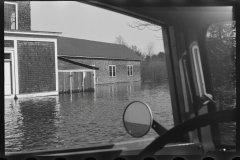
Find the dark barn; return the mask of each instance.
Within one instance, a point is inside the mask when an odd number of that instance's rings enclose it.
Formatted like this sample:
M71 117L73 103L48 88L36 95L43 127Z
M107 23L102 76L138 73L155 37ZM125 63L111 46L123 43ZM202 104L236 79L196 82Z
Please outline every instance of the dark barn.
M140 64L141 58L134 52L130 49L123 45L92 41L72 38L62 37L58 37L58 56L59 64L58 62L59 78L59 84L61 84L63 80L63 71L66 74L70 74L70 72L73 72L81 77L77 83L81 83L82 79L82 72L85 72L95 79L88 80L94 85L98 84L117 83L126 82L141 81L140 72ZM87 79L84 83L88 81ZM78 87L81 88L81 86Z

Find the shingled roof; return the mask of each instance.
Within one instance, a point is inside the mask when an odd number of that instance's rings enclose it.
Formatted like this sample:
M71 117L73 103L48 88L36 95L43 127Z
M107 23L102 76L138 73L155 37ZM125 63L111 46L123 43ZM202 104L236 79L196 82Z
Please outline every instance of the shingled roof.
M114 59L135 60L141 60L141 57L139 56L134 52L130 49L123 45L109 43L86 40L64 37L58 37L57 40L58 52L58 56L73 57L93 58L110 59Z

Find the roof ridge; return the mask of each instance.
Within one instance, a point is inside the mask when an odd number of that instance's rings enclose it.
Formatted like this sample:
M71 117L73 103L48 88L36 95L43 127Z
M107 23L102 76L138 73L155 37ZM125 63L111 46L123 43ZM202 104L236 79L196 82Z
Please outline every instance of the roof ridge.
M99 43L103 43L108 44L122 46L126 46L124 45L123 45L115 43L106 42L91 40L85 39L70 37L60 36L57 38L66 38L78 40L87 41Z

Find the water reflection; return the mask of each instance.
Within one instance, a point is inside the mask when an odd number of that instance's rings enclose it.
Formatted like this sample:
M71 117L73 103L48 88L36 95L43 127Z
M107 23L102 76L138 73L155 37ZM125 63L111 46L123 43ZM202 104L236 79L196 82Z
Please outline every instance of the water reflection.
M56 115L56 97L50 97L46 98L39 98L31 99L25 100L27 99L22 99L17 101L11 100L13 101L5 101L5 131L6 151L9 149L13 150L17 150L21 147L21 150L27 150L31 148L40 149L45 149L48 144L55 136L57 128L54 123L58 118Z
M143 84L139 82L135 82L133 83L126 83L103 85L98 85L95 92L91 92L67 94L60 94L59 96L55 96L40 98L36 98L20 99L16 101L12 100L5 100L5 146L6 152L26 151L48 149L82 147L92 145L110 143L115 142L126 141L134 138L127 134L123 126L122 119L123 112L128 103L134 100L141 100L148 104L152 110L155 119L168 128L173 127L173 122L168 83L151 83ZM152 130L144 137L158 136L153 130Z

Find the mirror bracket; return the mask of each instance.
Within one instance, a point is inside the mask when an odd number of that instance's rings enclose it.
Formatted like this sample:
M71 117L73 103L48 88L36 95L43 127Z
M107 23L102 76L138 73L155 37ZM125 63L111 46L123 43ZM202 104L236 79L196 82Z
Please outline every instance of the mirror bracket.
M169 131L167 129L157 122L157 121L153 119L152 128L156 133L160 136L167 131Z

